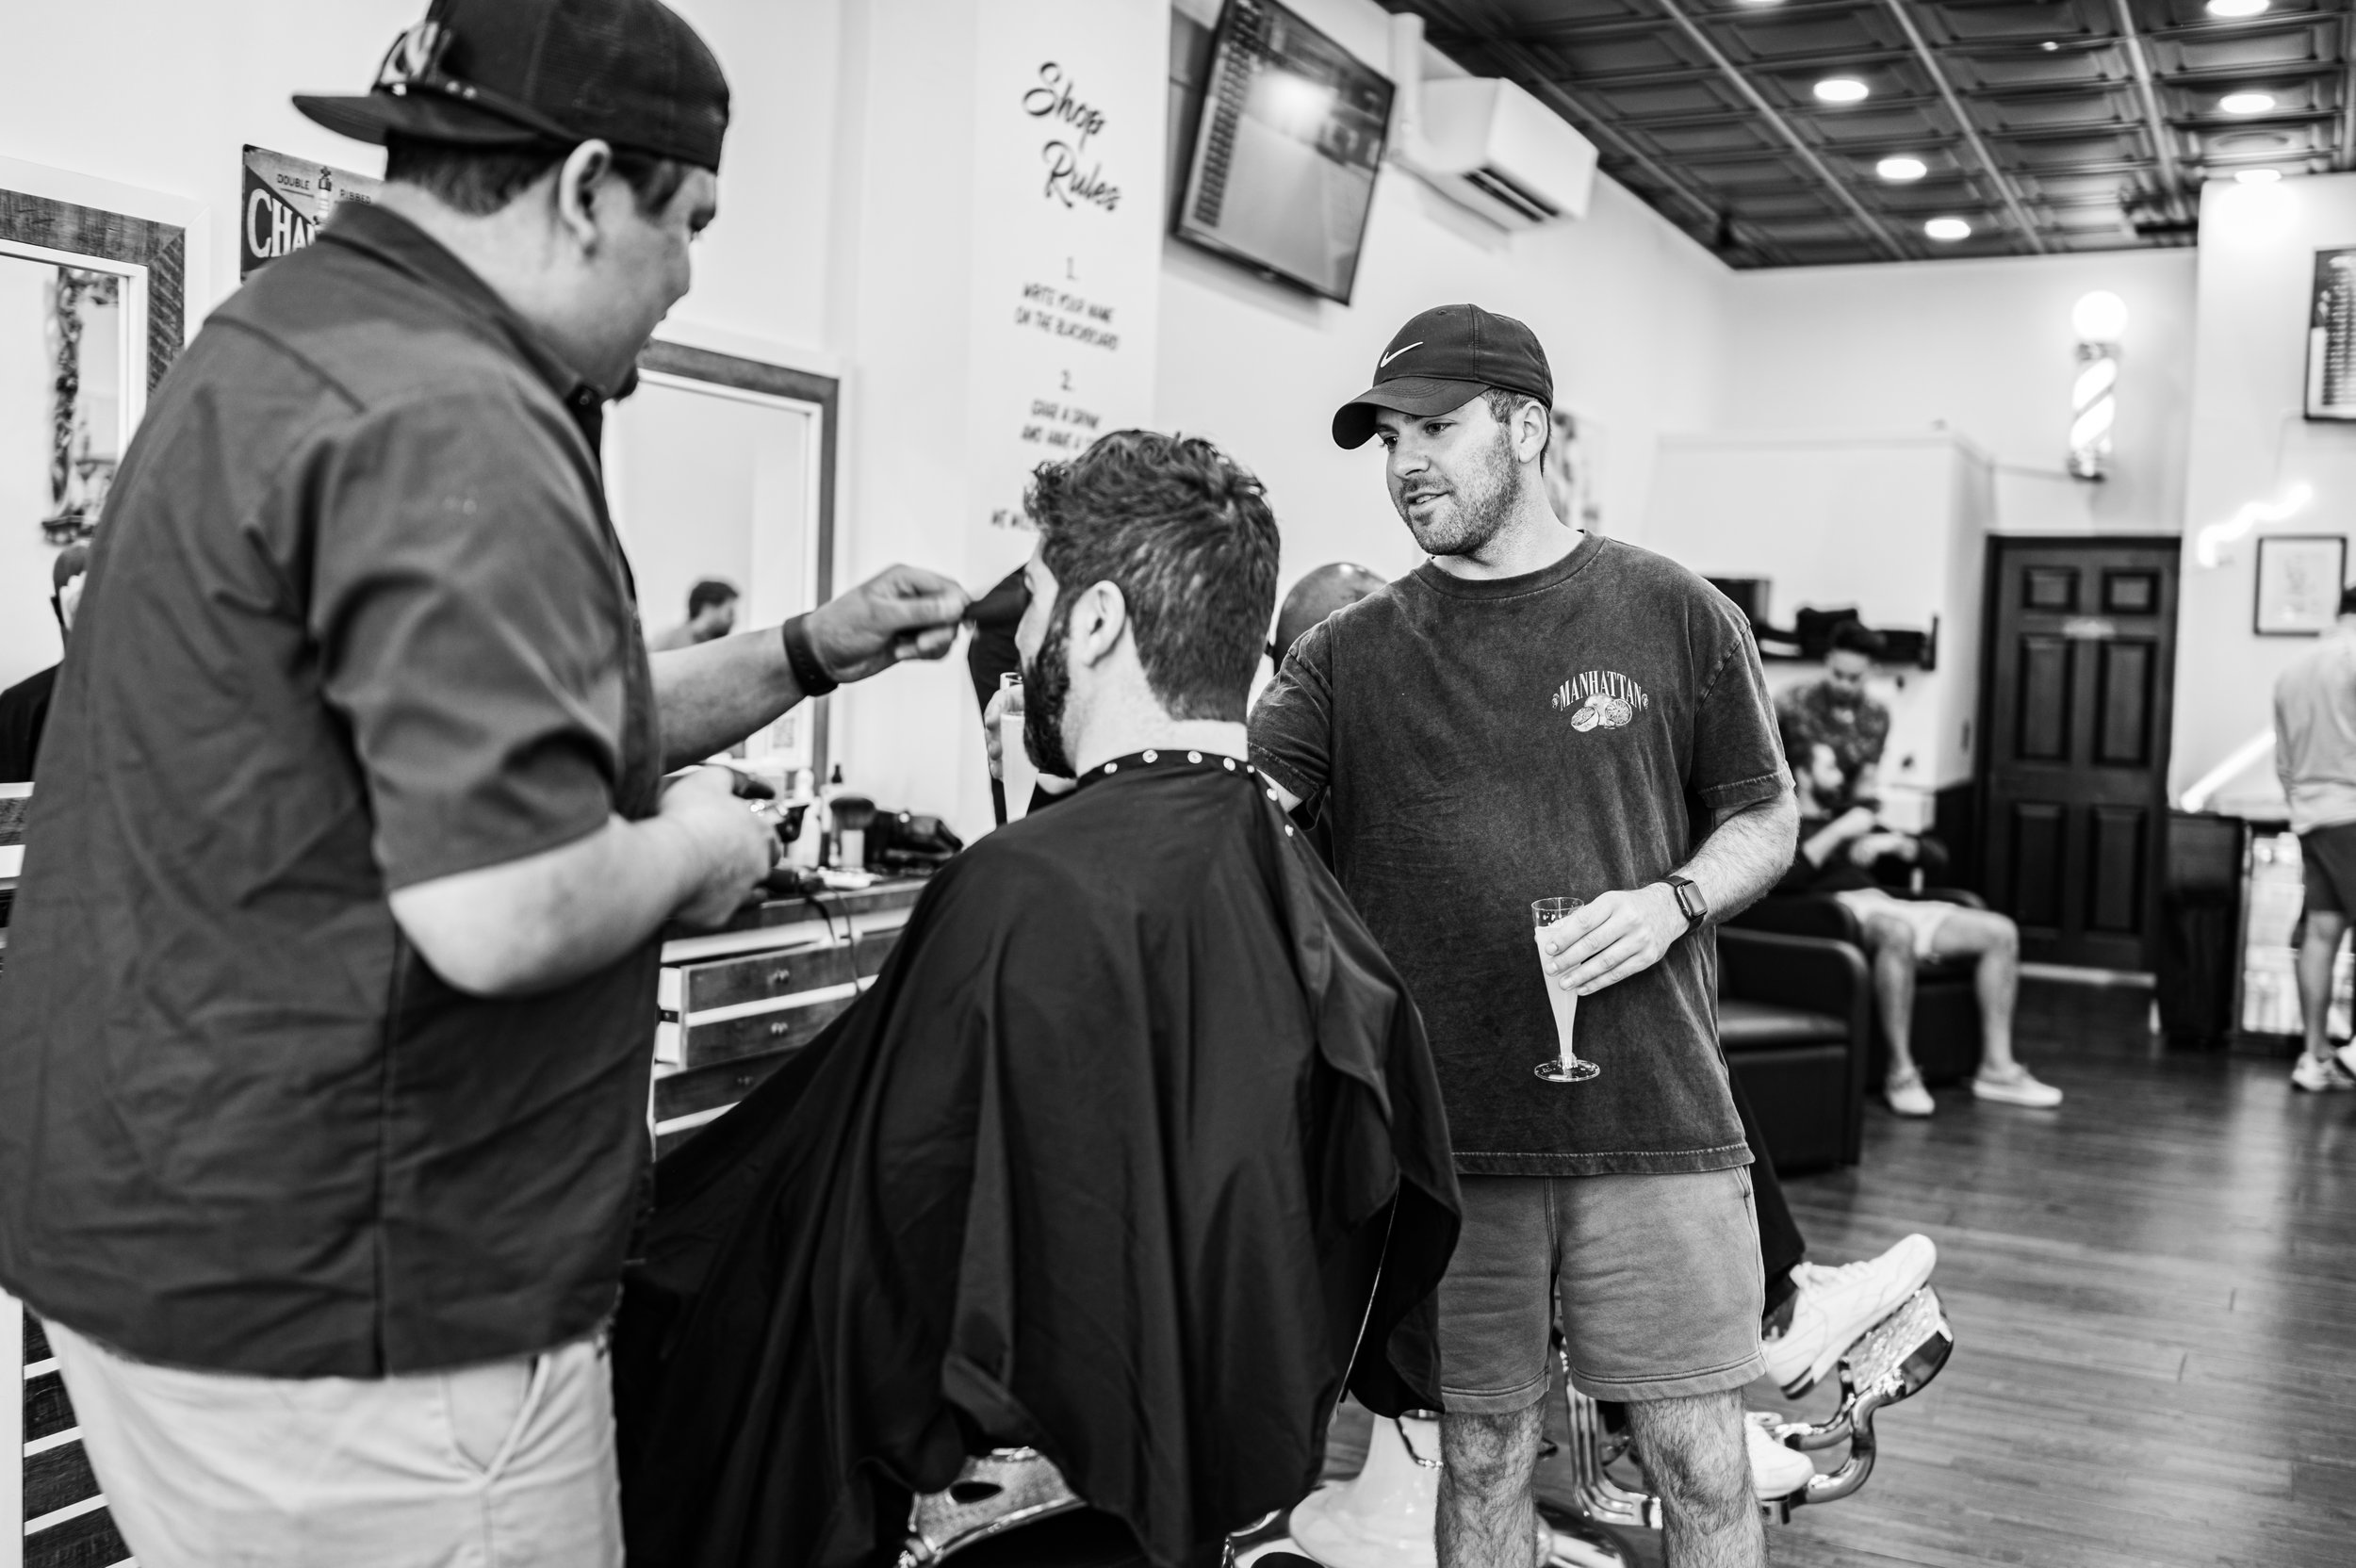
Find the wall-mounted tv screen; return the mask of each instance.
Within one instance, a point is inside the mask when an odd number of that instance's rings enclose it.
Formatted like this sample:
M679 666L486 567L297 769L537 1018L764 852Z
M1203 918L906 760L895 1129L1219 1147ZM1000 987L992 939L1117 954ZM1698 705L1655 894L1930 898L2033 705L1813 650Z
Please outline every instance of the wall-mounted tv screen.
M1392 104L1393 84L1274 0L1225 0L1212 56L1206 95L1177 223L1179 236L1347 304L1352 290Z

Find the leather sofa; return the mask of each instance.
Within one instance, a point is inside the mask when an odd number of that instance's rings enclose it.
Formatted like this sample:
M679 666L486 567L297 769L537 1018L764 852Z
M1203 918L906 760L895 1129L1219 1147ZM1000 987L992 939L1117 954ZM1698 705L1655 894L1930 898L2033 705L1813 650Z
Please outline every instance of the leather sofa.
M1870 977L1860 947L1831 938L1760 931L1728 923L1718 931L1720 1039L1728 1066L1750 1101L1778 1175L1857 1163L1860 1156L1871 1009Z
M1909 1041L1925 1084L1936 1086L1963 1081L1976 1071L1980 1052L1980 1023L1972 960L1919 960ZM1722 936L1738 930L1835 940L1865 953L1861 927L1855 914L1829 895L1768 896L1738 914L1722 929ZM1879 1086L1887 1070L1888 1043L1877 1014L1869 1007L1871 1046L1864 1068L1871 1085ZM1929 888L1915 896L1986 909L1987 904L1976 894L1961 889Z

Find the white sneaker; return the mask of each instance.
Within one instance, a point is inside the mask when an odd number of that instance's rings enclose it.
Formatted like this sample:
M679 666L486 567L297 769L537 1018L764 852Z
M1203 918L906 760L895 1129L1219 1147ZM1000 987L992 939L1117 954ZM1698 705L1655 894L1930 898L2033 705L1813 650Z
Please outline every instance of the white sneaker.
M1804 1393L1831 1370L1846 1348L1923 1285L1937 1265L1937 1250L1930 1238L1915 1233L1877 1257L1834 1268L1801 1263L1791 1271L1795 1289L1788 1328L1762 1346L1769 1373L1789 1396Z
M1891 1111L1899 1116L1916 1118L1926 1118L1934 1114L1935 1104L1918 1071L1909 1071L1902 1077L1892 1076L1885 1083L1885 1097Z
M1756 1496L1762 1502L1773 1502L1804 1488L1816 1472L1808 1456L1776 1441L1773 1435L1777 1417L1766 1412L1747 1412L1744 1426Z
M2026 1070L2016 1063L2009 1077L1992 1078L1983 1071L1972 1079L1972 1089L1976 1099L2029 1108L2049 1109L2058 1106L2064 1099L2063 1091L2037 1080Z
M2291 1072L2291 1082L2295 1089L2312 1092L2328 1092L2356 1089L2356 1077L2344 1070L2338 1061L2330 1057L2319 1059L2301 1053Z

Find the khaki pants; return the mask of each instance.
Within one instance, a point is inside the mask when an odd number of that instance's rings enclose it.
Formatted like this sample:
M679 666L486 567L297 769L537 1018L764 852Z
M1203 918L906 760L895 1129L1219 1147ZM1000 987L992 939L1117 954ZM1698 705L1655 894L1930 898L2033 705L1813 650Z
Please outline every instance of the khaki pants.
M143 1568L620 1568L622 1554L608 1360L601 1339L584 1340L520 1360L380 1380L280 1379L174 1369L131 1361L53 1322L46 1326L94 1469L119 1529Z

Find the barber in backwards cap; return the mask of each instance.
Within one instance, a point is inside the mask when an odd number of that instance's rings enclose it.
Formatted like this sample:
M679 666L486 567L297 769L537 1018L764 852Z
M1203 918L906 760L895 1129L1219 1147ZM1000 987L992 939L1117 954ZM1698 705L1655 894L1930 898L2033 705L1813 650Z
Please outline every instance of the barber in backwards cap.
M645 1119L660 926L725 917L770 867L774 841L713 769L663 780L838 683L948 649L966 596L946 579L896 567L802 618L648 660L599 480L599 418L656 324L690 285L690 240L712 217L728 93L707 46L656 0L436 0L364 96L297 99L314 121L388 148L381 204L342 209L313 247L277 261L216 314L160 390L116 485L52 717L0 1004L0 1281L43 1317L114 1519L145 1565L618 1564L608 1373L602 1341L648 1152Z

